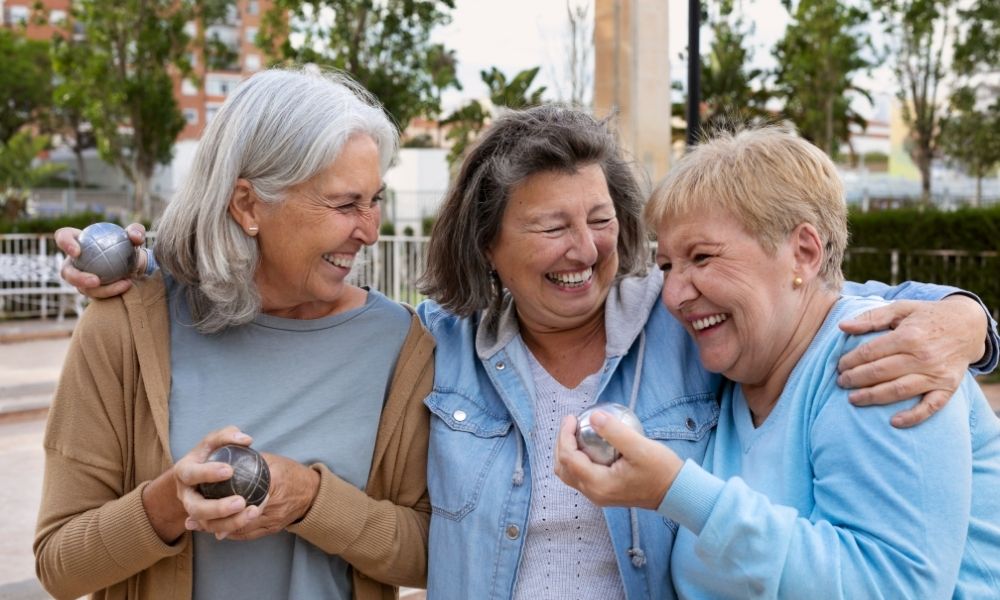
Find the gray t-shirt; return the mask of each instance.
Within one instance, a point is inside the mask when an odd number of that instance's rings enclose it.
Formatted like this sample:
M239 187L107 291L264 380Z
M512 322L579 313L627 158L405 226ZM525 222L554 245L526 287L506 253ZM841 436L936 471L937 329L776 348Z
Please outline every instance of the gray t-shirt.
M233 424L254 438L253 448L288 457L304 464L322 463L346 481L363 490L369 474L377 428L388 385L410 323L409 311L375 291L369 291L364 307L316 320L299 320L260 315L252 323L212 335L202 335L194 328L181 287L167 276L171 324L170 444L174 461L183 456L210 431ZM348 564L287 531L251 541L216 540L212 534L194 533L194 598L317 598L350 599L351 582Z

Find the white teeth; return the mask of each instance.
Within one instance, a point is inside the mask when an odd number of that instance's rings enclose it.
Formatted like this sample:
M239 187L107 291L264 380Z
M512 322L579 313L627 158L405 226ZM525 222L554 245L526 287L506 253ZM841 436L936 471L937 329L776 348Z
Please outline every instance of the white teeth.
M567 285L576 285L581 284L589 280L593 273L593 268L588 268L582 271L574 273L570 273L548 274L547 277L551 280L555 282Z
M724 314L718 314L693 321L692 325L695 330L699 331L722 322L728 318L728 315Z
M354 258L353 256L349 256L328 254L325 254L321 257L326 261L336 266L349 269L352 267Z

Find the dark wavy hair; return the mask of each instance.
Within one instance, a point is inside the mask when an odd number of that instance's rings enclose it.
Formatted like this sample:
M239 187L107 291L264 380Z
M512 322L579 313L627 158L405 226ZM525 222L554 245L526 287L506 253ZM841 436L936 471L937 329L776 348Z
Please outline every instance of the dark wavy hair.
M628 163L624 160L618 143L606 120L600 121L581 111L558 106L550 105L503 113L485 132L469 152L447 194L432 232L425 271L419 282L420 291L454 313L464 317L502 301L502 289L486 255L499 233L504 212L512 190L532 175L543 172L576 173L579 168L593 164L600 166L606 179L619 224L618 252L619 258L618 276L645 273L650 257L642 215L643 193Z

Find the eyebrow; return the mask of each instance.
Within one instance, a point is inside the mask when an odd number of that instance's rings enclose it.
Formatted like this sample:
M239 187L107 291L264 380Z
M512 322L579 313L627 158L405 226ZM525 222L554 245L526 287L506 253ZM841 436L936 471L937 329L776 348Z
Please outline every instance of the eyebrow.
M344 198L352 200L357 200L363 197L359 192L342 192L340 193L328 194L324 194L323 197L329 200L332 200ZM374 195L382 194L387 189L387 185L383 183Z

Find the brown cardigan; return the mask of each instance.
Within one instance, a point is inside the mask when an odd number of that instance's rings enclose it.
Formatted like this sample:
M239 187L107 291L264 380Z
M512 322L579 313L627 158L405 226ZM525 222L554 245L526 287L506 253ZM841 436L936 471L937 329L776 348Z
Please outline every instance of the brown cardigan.
M141 500L142 488L172 465L168 432L170 365L169 323L164 284L159 275L138 283L121 297L92 303L76 327L49 416L44 442L46 460L42 499L34 545L37 575L45 588L56 598L74 598L91 592L95 598L188 599L192 593L192 542L188 532L172 545L164 544L151 527ZM409 332L399 356L378 429L366 493L339 478L322 465L311 466L322 475L319 493L304 519L287 529L330 554L337 554L352 565L354 597L360 600L381 600L398 597L397 585L424 587L426 578L427 542L430 512L425 475L429 418L422 401L432 388L434 340L413 314Z

